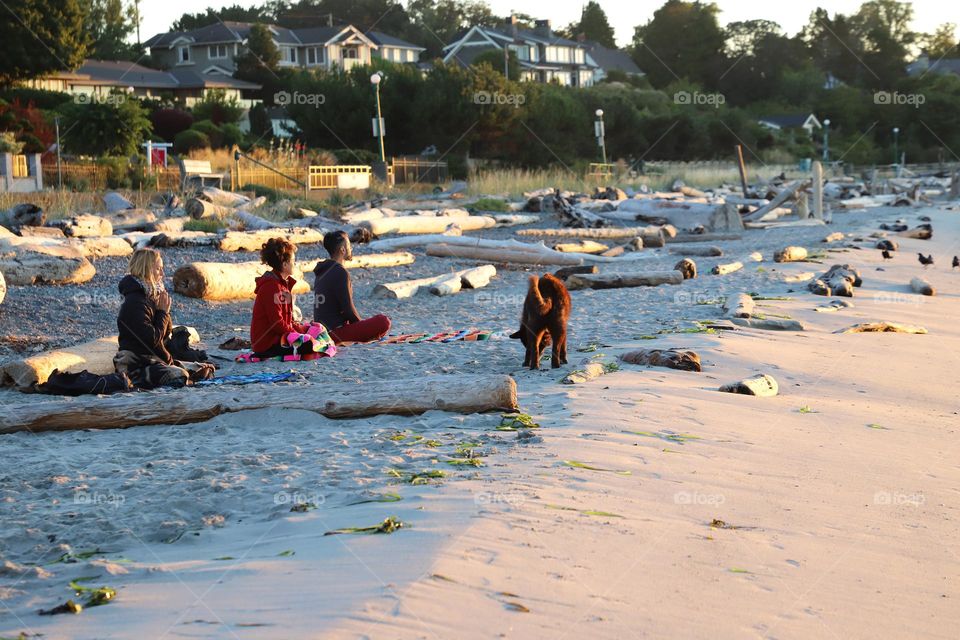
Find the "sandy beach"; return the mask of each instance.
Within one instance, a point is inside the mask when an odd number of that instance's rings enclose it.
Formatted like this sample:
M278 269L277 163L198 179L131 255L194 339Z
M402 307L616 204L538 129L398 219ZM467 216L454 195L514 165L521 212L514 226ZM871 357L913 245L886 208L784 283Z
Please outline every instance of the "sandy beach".
M702 275L681 285L572 292L570 364L559 370L524 371L518 341L345 347L334 359L298 364L296 384L484 373L510 373L517 381L521 408L540 428L500 431L501 415L429 412L421 416L335 420L283 406L220 416L198 424L2 436L0 564L0 637L87 638L543 638L716 637L799 638L954 637L960 615L958 532L960 395L956 392L960 274L949 262L960 250L960 215L942 206L834 213L832 225L747 231L741 240L719 242L724 258L695 258ZM375 283L470 267L471 262L423 256L418 250L416 265L354 273L360 311L390 314L396 332L516 328L529 274L549 269L501 269L490 287L449 297L371 300ZM650 347L694 349L703 361L702 373L622 364L583 384L559 383L586 360L613 363L622 352ZM179 322L197 325L210 354L224 338L245 334L250 303L211 304L177 299L173 311ZM805 331L766 331L743 327L705 331L696 323L720 320L719 299L742 291L760 294L757 312L802 321ZM831 300L783 277L840 264L855 264L864 276L850 307L826 310ZM883 261L870 236L882 222L917 222L928 215L935 231L932 240L901 239L893 260ZM115 588L115 601L74 615L37 615L75 595L70 582ZM780 383L775 398L719 393L717 387L762 372ZM928 334L836 332L858 323L878 320L923 326ZM827 252L821 263L773 263L772 253L789 244ZM390 535L324 534L341 528L375 526L390 516L406 525ZM681 256L649 248L640 268L669 269ZM908 282L920 273L938 289L934 298L912 294ZM725 276L708 275L711 265L742 259L745 269ZM26 288L11 287L7 304L25 304ZM847 240L826 246L820 240L833 230L847 234ZM449 463L470 449L481 466ZM917 251L937 257L927 270L917 262ZM105 269L101 285L106 292L118 275ZM7 405L23 399L4 389L0 401ZM478 234L505 239L506 230Z

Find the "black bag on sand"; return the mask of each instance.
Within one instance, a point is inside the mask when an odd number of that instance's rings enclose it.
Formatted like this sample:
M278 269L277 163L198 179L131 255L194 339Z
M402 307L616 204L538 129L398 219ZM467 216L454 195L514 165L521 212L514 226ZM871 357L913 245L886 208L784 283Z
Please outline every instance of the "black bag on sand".
M207 353L203 350L194 349L189 346L189 330L185 327L179 326L174 328L170 336L165 342L165 346L167 350L175 360L198 362L203 362L208 360Z
M105 375L97 375L85 370L78 373L67 373L54 370L49 377L47 382L37 387L37 391L41 393L70 396L77 396L89 394L108 394L133 390L133 386L127 375L122 373L116 373Z

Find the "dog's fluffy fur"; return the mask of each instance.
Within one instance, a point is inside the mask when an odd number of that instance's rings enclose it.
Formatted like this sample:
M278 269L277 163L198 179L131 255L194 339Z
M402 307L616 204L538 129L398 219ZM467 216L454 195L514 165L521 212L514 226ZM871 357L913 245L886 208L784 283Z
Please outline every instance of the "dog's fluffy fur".
M530 276L528 293L523 306L520 329L509 337L521 340L526 349L524 364L534 370L539 369L540 359L548 341L552 343L551 352L551 366L556 369L567 362L566 328L571 306L571 300L568 292L562 281L550 274L546 274L541 278Z

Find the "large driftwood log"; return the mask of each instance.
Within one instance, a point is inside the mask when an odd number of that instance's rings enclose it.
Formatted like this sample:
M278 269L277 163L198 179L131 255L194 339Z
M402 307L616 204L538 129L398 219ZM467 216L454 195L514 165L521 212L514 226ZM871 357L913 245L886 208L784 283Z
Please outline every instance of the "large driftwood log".
M914 277L910 283L911 288L915 293L926 296L932 296L936 295L936 291L932 284L931 284L925 279L918 277Z
M323 230L303 227L296 227L292 228L276 228L251 232L239 232L229 231L220 239L219 248L223 251L259 251L264 243L271 238L282 237L294 244L311 244L322 243L324 235Z
M596 265L580 265L578 266L570 266L562 267L554 272L555 277L561 280L565 280L572 275L577 274L597 274L599 271Z
M765 330L786 331L802 331L806 329L801 322L792 319L772 318L750 318L734 317L729 320L735 324L746 327Z
M769 203L742 217L743 222L757 222L765 219L765 217L771 214L789 199L793 198L800 189L805 188L809 185L809 181L794 181L785 186Z
M601 239L624 239L657 234L661 227L652 225L643 227L605 228L559 228L537 229L526 229L515 232L521 236L550 236L576 238ZM676 229L669 225L665 225L671 229L663 231L665 235L672 238L676 235Z
M724 256L721 247L711 246L688 246L682 245L680 246L672 246L669 253L687 256L718 257Z
M694 279L697 275L697 267L695 262L692 259L684 258L675 264L674 269L682 274L684 279Z
M222 205L198 198L190 198L185 205L185 209L188 215L194 219L223 219L231 217L235 211L234 207Z
M99 216L87 214L81 214L72 217L59 220L49 223L53 226L61 229L66 236L71 237L90 237L111 236L113 233L113 227L111 222L106 218Z
M349 269L358 268L376 268L398 266L415 263L415 258L414 254L407 252L391 252L389 253L374 253L358 255L354 255L352 259L343 263L344 267ZM303 262L299 265L304 273L312 272L319 261L313 261L309 262Z
M812 282L808 287L811 292L817 295L832 296L852 297L854 288L862 285L862 279L858 270L848 264L838 265L833 266L824 274Z
M621 355L619 360L631 364L664 367L680 370L698 372L702 371L701 359L695 351L676 349L638 349Z
M712 274L717 275L724 275L735 272L743 268L743 263L738 261L730 263L716 265L711 271Z
M575 274L569 276L566 281L567 287L572 290L591 288L597 289L624 288L642 286L656 286L664 284L670 284L677 285L683 283L684 277L681 272L674 270L668 271L656 271L628 273Z
M554 245L553 250L565 253L580 253L599 254L608 250L609 246L590 240L582 240L579 242L558 243Z
M157 216L151 211L143 209L129 209L112 213L108 217L113 229L114 233L123 233L133 231L147 231L156 230Z
M30 203L22 203L13 206L8 210L0 212L0 224L5 228L16 231L25 226L43 226L46 221L46 215L43 209L37 205Z
M890 332L914 334L928 334L927 330L923 327L898 323L883 321L877 322L860 323L836 331L833 333L858 333L881 332Z
M574 265L583 264L585 254L567 253L558 252L544 247L540 250L531 250L519 247L506 248L478 245L473 246L443 243L439 243L426 246L426 254L432 256L465 258L477 260L504 263L543 265Z
M255 299L255 279L269 270L267 266L257 262L227 263L203 262L193 262L178 268L174 273L172 279L174 292L187 297L215 301ZM310 287L299 268L295 267L293 277L297 282L293 290L293 294L302 294L310 292Z
M755 307L755 303L751 296L745 293L738 293L737 295L729 297L725 300L722 307L725 314L729 317L746 318L750 318L753 314Z
M668 241L672 244L710 242L741 240L742 234L730 233L701 233L697 234L691 233L683 233L672 237L668 237Z
M249 204L251 199L244 195L224 190L210 186L202 188L202 198L210 202L221 206L235 208L242 205Z
M124 257L132 254L133 249L129 243L120 237L109 236L107 237L88 237L68 240L67 244L79 247L85 256L91 259L110 257Z
M455 278L459 280L461 288L479 288L486 285L496 273L496 269L492 264L431 277L376 285L372 293L372 297L377 297L393 299L406 299L415 295L422 289L427 289L438 295L447 295L459 291L451 281Z
M442 234L432 234L401 236L383 239L374 240L368 243L367 247L372 250L379 251L383 251L396 249L411 248L437 243L447 242L450 238L457 238L461 237L461 231L458 229L452 229Z
M466 413L517 410L516 382L507 375L439 375L346 384L276 386L267 393L250 393L248 388L234 386L132 394L121 394L108 397L83 397L43 402L26 402L9 405L0 415L0 434L28 431L122 428L134 426L162 424L186 424L206 421L217 415L276 406L316 412L329 418L355 418L385 414L414 415L433 410Z
M8 285L61 284L78 284L89 281L96 273L94 266L90 263L81 247L54 240L10 237L0 239L0 270Z
M199 246L212 246L217 244L220 238L219 234L196 231L183 231L179 232L129 232L116 237L121 238L135 249L150 247L155 247L159 248L168 247Z
M917 239L928 240L932 238L932 225L928 224L921 224L914 228L899 232L898 235L902 237Z
M108 374L114 372L113 358L118 349L117 336L112 336L62 349L45 352L24 359L11 362L4 366L2 372L2 385L13 386L21 390L31 390L35 385L44 383L55 369L69 373L76 373L85 369L96 374Z
M794 262L806 260L808 253L804 247L794 246L788 246L775 252L773 257L775 262L779 263L790 262Z
M360 222L358 226L368 229L374 236L393 234L418 234L441 233L454 225L462 231L470 231L491 228L496 226L496 221L490 216L468 216L458 217L436 216L399 216L390 218L383 218Z

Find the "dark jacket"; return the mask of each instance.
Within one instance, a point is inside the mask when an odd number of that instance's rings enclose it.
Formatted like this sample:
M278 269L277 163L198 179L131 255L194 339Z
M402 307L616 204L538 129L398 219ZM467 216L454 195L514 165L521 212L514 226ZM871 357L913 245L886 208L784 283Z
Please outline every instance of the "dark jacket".
M121 279L118 286L119 291L124 297L117 320L119 334L118 339L119 350L132 352L138 355L156 357L168 365L174 361L164 345L164 341L172 332L172 323L168 309L161 308L156 300L149 297L143 287L134 276L128 274Z
M272 270L256 278L255 299L251 324L251 339L253 353L262 353L280 345L284 335L293 332L304 332L302 324L294 323L292 310L293 304L292 290L297 281L291 277L282 278Z
M337 262L332 260L325 260L318 263L314 270L315 275L314 294L314 320L323 324L329 331L347 324L360 321L360 317L353 303L352 288L349 274L345 268Z

